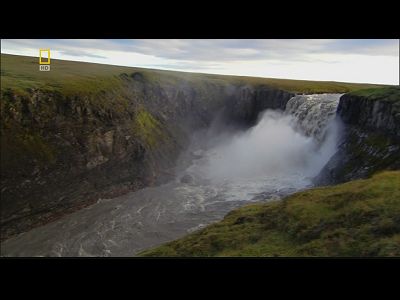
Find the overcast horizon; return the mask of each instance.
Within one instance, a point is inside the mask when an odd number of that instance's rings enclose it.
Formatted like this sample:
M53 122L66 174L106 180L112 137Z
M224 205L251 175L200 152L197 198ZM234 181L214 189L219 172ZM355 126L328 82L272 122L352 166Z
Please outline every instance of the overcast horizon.
M229 39L223 40L149 40L12 40L6 39L1 41L1 53L38 57L39 49L50 48L52 59L59 59L125 66L200 73L305 80L352 82L399 85L399 39L391 39L301 40L250 40L246 39L236 40Z

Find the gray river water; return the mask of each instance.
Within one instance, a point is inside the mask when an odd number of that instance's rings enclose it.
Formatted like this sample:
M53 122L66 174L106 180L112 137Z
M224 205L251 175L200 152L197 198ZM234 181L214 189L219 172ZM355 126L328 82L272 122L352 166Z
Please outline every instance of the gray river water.
M112 199L99 199L97 203L81 210L65 216L58 220L4 241L1 246L1 256L134 256L142 250L176 239L221 219L232 209L254 202L277 200L296 191L312 186L311 180L335 152L338 129L334 117L340 94L335 94L296 96L289 101L285 112L267 111L262 114L257 125L245 132L222 137L210 146L189 149L192 158L191 164L177 172L175 180L160 186L147 188Z

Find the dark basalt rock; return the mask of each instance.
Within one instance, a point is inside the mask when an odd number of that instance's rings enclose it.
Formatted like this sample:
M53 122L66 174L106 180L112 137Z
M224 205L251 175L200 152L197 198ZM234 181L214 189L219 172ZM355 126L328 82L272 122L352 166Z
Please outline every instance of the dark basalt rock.
M359 126L366 130L367 129L375 131L380 131L384 134L389 135L396 135L400 137L400 98L398 102L393 101L377 100L369 99L365 97L346 94L341 97L338 107L337 114L345 124Z
M134 80L142 82L144 81L144 77L142 73L138 72L134 72L136 73L132 73L131 76Z
M342 139L338 146L338 150L329 161L314 180L315 185L325 185L341 183L355 179L365 178L370 176L379 171L388 169L393 170L400 169L400 93L398 98L392 96L390 101L384 98L376 100L365 97L348 94L346 94L341 97L337 111L337 118L344 123Z
M183 183L189 184L193 182L194 178L189 174L187 174L183 176L180 181Z
M227 118L226 123L230 121L235 121L236 123L240 123L246 126L251 126L255 124L258 118L258 114L266 109L276 109L285 110L286 104L295 94L281 90L276 89L272 89L266 86L261 86L256 88L248 86L244 86L242 87L237 87L230 97L228 97L226 106L224 108L224 114Z

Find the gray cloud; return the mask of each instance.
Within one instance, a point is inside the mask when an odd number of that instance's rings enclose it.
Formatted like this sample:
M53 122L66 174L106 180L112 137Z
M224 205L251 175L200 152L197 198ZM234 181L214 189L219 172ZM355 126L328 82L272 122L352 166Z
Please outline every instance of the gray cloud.
M398 44L398 40L286 40L282 39L266 40L251 40L245 39L243 40L145 40L123 41L116 41L107 45L115 47L123 51L129 51L171 59L209 61L234 61L257 60L278 60L311 61L314 54L353 54L399 56Z
M90 50L101 50L133 52L168 59L183 61L181 66L185 67L185 62L226 62L263 60L298 61L315 61L317 54L353 54L395 56L399 56L399 40L328 40L324 39L304 40L273 39L267 40L243 39L239 40L225 39L206 39L188 40L170 39L120 40L110 40L7 40L7 44L16 47L35 48L48 47L62 52L68 55L104 58L106 57L90 54Z
M92 54L86 51L82 50L63 50L59 52L63 53L65 55L80 57L89 57L94 58L107 59L107 57L98 55Z

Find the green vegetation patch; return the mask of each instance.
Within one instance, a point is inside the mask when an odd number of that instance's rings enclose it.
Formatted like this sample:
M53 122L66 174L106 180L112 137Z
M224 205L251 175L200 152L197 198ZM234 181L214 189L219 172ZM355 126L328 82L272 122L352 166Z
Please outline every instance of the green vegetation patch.
M296 193L282 200L263 204L256 204L243 207L230 212L224 219L186 237L140 253L143 256L400 256L400 171L386 171L364 180L358 180L335 186L312 189Z
M364 97L371 100L382 100L392 102L400 102L400 87L398 86L392 86L394 87L378 88L370 88L354 91L348 94L351 95Z
M133 129L135 134L144 142L151 148L157 145L157 144L163 137L163 133L161 125L150 113L143 108L140 108L134 121Z
M24 170L27 164L31 164L48 165L54 163L56 159L56 152L54 148L39 135L39 134L27 131L6 129L2 128L1 131L1 167L2 171L19 170Z
M83 95L96 94L107 91L121 88L122 82L118 75L126 68L97 64L59 60L55 59L51 59L51 70L47 72L43 72L39 71L38 58L5 54L1 54L1 89L11 89L16 93L22 95L29 95L31 90L37 89L43 92L59 92L66 96L75 95Z

